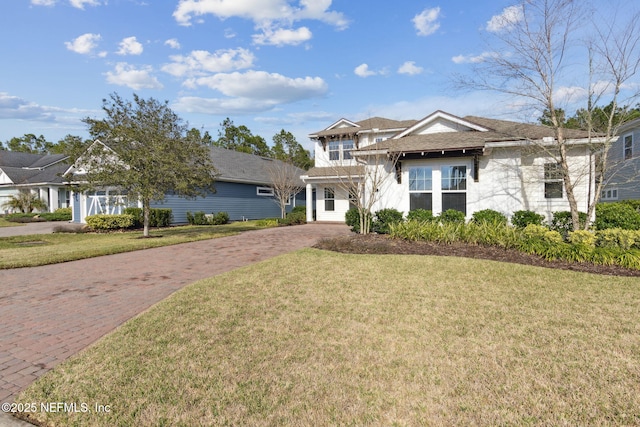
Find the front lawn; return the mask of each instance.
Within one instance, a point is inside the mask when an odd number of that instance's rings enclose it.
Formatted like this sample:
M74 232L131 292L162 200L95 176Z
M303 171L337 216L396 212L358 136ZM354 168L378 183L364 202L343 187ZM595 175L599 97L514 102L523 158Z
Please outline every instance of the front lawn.
M47 425L436 425L640 425L640 278L612 277L479 260L449 257L342 254L306 249L193 284L153 307L34 383L17 398L18 403L64 402L88 405L89 412L34 413L36 420ZM110 411L95 412L95 404Z
M62 233L30 235L0 238L0 269L37 266L137 250L215 238L231 235L239 232L264 228L258 225L258 221L247 221L215 226L183 226L152 230L149 238L142 238L142 231L119 232L109 233L88 233L82 234Z
M22 224L17 223L8 221L4 218L0 217L0 227L6 227L17 226L21 226Z

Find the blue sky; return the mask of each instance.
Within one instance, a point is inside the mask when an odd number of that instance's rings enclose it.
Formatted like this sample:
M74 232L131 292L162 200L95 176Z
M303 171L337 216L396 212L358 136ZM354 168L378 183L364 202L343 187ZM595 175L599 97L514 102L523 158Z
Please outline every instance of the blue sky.
M420 119L438 108L460 116L471 114L499 118L513 118L507 103L492 94L453 92L449 80L452 73L462 73L485 52L482 40L495 31L495 17L508 13L514 1L492 0L403 1L305 0L13 0L1 2L0 15L0 141L32 132L54 142L68 134L89 137L81 117L101 118L102 99L114 92L129 100L133 94L169 101L171 108L191 126L207 131L215 138L224 117L230 117L236 125L244 125L268 141L281 129L290 130L305 147L311 148L307 134L322 129L343 116L354 121L378 115L395 119Z

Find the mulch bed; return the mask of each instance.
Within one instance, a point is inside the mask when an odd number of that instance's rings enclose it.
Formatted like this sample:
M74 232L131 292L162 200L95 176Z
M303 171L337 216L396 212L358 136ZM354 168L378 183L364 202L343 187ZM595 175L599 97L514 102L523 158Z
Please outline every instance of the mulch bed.
M321 240L313 247L321 249L344 253L367 254L401 254L447 256L452 256L508 262L535 266L584 272L604 275L640 277L640 270L629 269L619 266L598 265L590 263L580 263L561 261L548 261L538 256L524 253L514 249L508 249L492 246L471 245L466 243L440 244L429 242L417 242L391 238L386 235L371 234L367 235L353 234L349 236Z

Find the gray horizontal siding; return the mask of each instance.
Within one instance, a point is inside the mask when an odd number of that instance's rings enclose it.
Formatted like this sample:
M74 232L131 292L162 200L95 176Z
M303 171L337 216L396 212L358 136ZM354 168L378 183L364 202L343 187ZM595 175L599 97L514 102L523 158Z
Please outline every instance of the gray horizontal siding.
M608 153L608 168L605 181L605 189L618 189L618 200L640 199L640 128L634 128L625 130L620 132L620 136L617 141L613 143ZM633 158L628 160L624 160L624 137L630 134L633 134Z
M171 208L175 224L187 223L187 212L203 211L209 213L228 212L231 221L238 221L248 219L256 219L280 217L280 208L273 197L257 196L257 189L258 185L223 182L215 183L216 192L196 199L187 199L172 195L167 195L163 203L152 203L151 208ZM304 192L301 192L296 199L296 205L304 205ZM289 211L292 206L288 206Z

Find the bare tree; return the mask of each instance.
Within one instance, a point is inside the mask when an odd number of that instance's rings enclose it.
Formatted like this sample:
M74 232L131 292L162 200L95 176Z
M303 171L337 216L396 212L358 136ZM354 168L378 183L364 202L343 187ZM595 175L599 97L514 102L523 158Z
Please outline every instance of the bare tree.
M295 196L304 189L304 184L299 177L303 171L294 165L286 162L273 160L273 162L268 169L268 173L271 183L271 187L274 194L274 199L279 206L281 211L281 218L285 218L286 214L286 207Z
M386 186L395 180L396 172L396 166L400 153L391 153L386 150L377 149L373 146L368 146L352 153L356 164L346 163L329 167L332 176L336 181L337 187L343 190L349 197L350 204L357 209L359 216L360 234L368 234L370 230L372 214L372 210L386 190Z
M570 208L574 229L579 229L579 209L575 190L577 183L584 179L593 180L595 173L606 174L608 150L616 139L617 125L613 118L623 89L637 72L640 59L640 33L634 28L638 20L638 13L626 14L629 24L620 26L615 18L606 23L602 14L597 15L598 22L590 22L594 37L586 41L580 31L588 20L587 3L579 0L524 0L517 7L517 13L504 14L498 19L492 20L496 38L490 44L491 54L484 55L484 61L476 66L473 76L459 76L456 80L462 87L493 91L514 97L529 108L539 112L548 112L549 125L554 129L554 142L541 144L538 148L557 162ZM591 113L598 103L613 104L606 131L597 134L593 131L593 121L589 120L588 144L600 160L597 171L592 168L578 170L572 167L569 154L572 142L564 125L561 88L571 84L571 92L586 94L588 101L587 111ZM588 214L592 215L601 193L602 181L588 195ZM580 49L588 53L580 65ZM583 77L582 86L576 86L576 77ZM627 100L633 99L635 92Z

